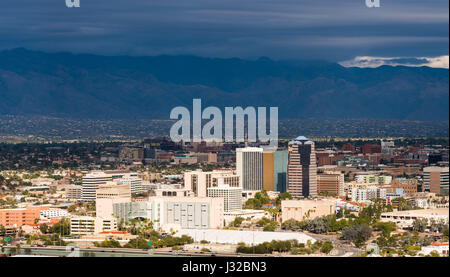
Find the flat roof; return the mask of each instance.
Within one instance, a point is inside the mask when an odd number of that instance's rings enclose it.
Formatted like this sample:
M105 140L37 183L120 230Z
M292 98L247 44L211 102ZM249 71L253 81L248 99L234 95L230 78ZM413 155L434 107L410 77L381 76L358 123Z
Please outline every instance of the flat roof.
M303 233L295 232L274 232L252 231L225 230L211 229L183 229L178 232L174 235L179 237L183 235L187 235L191 237L196 241L206 240L212 243L218 243L237 244L243 242L250 245L255 244L259 244L265 242L269 242L273 240L279 240L283 241L296 239L300 243L306 243L309 239L313 244L316 240L314 238Z
M438 208L434 209L425 209L413 210L401 211L387 212L381 214L383 215L405 215L403 216L412 215L434 215L449 216L449 209L447 208Z

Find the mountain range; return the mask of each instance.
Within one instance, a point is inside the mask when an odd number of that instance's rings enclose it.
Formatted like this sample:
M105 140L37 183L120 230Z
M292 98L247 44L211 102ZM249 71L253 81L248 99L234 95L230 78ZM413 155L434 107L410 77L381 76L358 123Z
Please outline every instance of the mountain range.
M434 121L449 120L449 70L425 67L384 66L376 68L346 68L336 63L321 61L276 61L264 57L254 60L209 58L193 56L105 56L88 54L48 53L18 48L0 52L0 115L33 115L83 119L169 119L170 110L176 106L185 106L192 109L192 98L201 98L203 107L216 106L221 108L229 106L279 107L279 118L284 119L301 119L316 118L339 119L362 118Z

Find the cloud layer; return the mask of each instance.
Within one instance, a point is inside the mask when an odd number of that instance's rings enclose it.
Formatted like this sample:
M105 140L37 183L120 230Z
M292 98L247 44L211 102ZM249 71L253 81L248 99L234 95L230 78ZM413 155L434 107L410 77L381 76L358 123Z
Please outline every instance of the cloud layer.
M402 56L417 57L433 57L448 55L449 0L382 0L382 8L366 8L364 0L87 0L81 0L81 8L66 8L64 0L6 0L1 2L0 17L0 50L21 47L37 50L83 52L112 55L122 54L133 55L190 54L203 56L252 58L266 56L276 59L323 59L335 61L347 60L357 56L392 57Z

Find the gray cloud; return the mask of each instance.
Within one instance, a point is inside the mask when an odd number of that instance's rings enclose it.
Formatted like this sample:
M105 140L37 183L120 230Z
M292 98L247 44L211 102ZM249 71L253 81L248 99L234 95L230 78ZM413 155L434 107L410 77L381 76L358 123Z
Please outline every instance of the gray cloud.
M277 59L315 59L344 60L359 56L400 56L415 57L448 55L448 0L381 0L383 6L378 9L365 7L364 0L179 0L81 0L81 9L66 9L64 0L6 0L0 10L0 49L23 47L37 50L83 52L106 54L154 55L161 54L191 54L205 56L230 57L234 56L247 58L266 56Z

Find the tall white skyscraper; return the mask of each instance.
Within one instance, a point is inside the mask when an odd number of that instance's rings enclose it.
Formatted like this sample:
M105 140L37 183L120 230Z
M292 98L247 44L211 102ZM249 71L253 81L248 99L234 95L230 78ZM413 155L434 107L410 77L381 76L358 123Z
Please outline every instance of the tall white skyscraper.
M264 156L262 148L252 147L248 147L244 148L240 148L236 149L236 159L237 173L240 177L241 186L244 191L259 191L263 190L264 186L263 173L263 160Z

